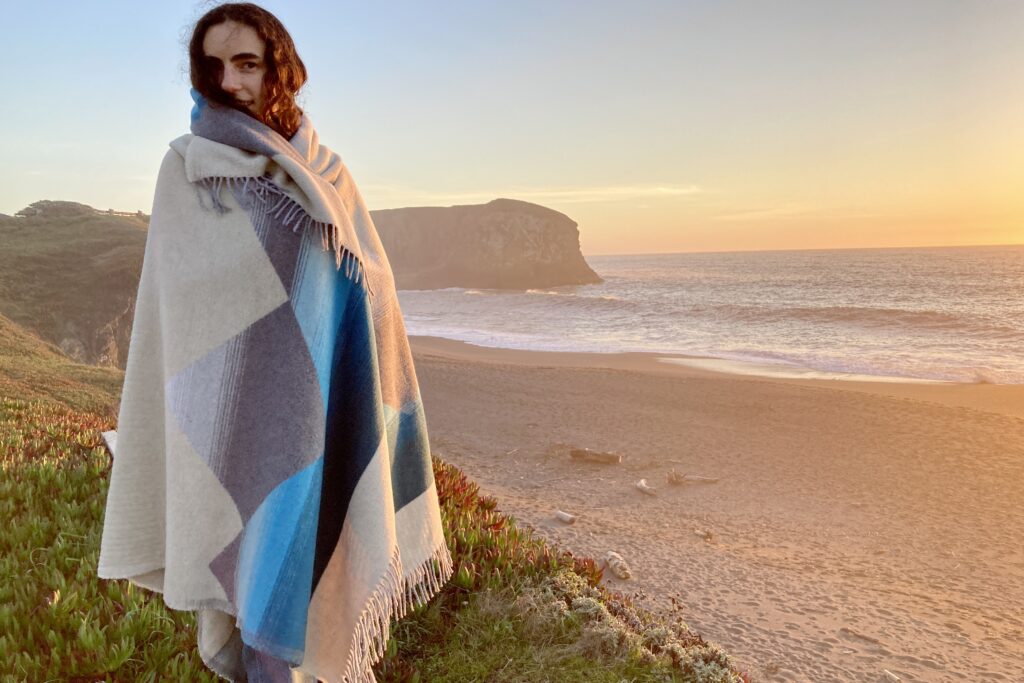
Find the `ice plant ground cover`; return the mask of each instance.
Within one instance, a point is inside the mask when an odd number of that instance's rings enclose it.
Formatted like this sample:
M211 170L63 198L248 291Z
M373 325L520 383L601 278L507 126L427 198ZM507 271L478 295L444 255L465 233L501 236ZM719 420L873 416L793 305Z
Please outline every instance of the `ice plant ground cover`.
M455 576L435 599L394 624L386 655L374 668L379 681L666 681L743 681L724 653L700 639L678 620L642 611L621 594L612 593L599 584L601 572L590 559L555 550L503 514L458 469L436 458L433 462L447 538L456 563ZM99 433L116 425L112 413L83 411L53 400L0 398L0 516L8 522L0 531L0 680L140 681L151 680L217 681L198 658L192 613L167 610L159 596L122 581L98 581L96 567L110 459ZM94 397L84 396L83 405L96 405Z

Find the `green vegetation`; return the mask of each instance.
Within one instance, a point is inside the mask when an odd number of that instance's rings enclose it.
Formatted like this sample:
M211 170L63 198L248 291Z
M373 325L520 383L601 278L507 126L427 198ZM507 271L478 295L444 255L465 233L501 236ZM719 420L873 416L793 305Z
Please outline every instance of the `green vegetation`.
M592 560L554 551L513 519L495 511L496 500L479 495L478 488L454 466L435 460L435 474L447 536L457 566L454 578L430 603L395 625L386 658L377 668L380 681L500 681L531 683L538 681L688 681L732 683L743 680L720 649L706 643L681 621L641 610L624 595L609 591L599 583L602 572Z
M115 409L124 374L121 370L81 364L72 361L53 345L41 340L0 314L0 396L11 396L26 400L47 399L76 409L98 414L111 414Z
M51 402L28 402L0 398L0 515L7 522L0 534L0 675L3 681L21 681L164 680L218 680L203 669L195 644L192 614L167 610L159 597L125 582L100 581L96 576L100 536L110 459L99 438L100 431L113 428L114 419L69 410Z
M79 365L0 316L0 518L7 522L0 529L0 683L27 681L216 681L198 657L193 613L166 609L161 596L123 581L99 580L96 573L111 459L99 435L115 426L114 408L123 375L120 371ZM707 644L678 620L646 612L600 584L601 571L592 560L557 551L496 509L496 500L486 497L455 467L435 458L434 471L448 543L455 562L455 574L438 595L396 623L384 658L374 668L381 683L497 681L685 681L738 683L744 679L718 648Z
M124 368L130 330L133 298L137 290L148 226L148 217L112 215L77 203L44 201L36 203L20 212L27 214L16 218L0 216L0 274L0 313L31 333L58 346L71 357L80 362Z

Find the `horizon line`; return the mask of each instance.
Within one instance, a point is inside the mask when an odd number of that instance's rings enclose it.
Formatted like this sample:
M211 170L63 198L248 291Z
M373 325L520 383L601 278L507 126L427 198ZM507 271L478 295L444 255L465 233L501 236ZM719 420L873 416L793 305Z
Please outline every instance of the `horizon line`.
M742 249L690 251L636 252L608 252L594 253L581 251L584 257L595 256L649 256L695 254L755 253L769 252L818 251L888 250L909 249L942 249L975 248L1024 247L1024 242L1013 243L952 244L940 245L911 245L867 247L818 247L794 248Z

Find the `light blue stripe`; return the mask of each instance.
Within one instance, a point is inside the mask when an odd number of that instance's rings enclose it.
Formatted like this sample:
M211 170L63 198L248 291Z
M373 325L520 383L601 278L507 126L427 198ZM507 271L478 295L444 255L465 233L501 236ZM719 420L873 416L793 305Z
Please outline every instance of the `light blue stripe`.
M291 304L314 364L326 415L330 381L331 369L337 333L353 286L357 286L342 272L338 274L333 251L323 251L318 237L307 231L303 238L291 295Z
M307 613L310 600L323 468L323 456L316 461L277 486L266 498L246 525L239 553L237 599L243 639L248 644L268 651L275 656L300 661L304 647Z

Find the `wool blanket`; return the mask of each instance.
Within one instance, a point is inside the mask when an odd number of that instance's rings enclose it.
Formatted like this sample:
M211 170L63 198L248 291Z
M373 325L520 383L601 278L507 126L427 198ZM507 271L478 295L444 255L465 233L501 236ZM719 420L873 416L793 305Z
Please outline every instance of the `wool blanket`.
M172 141L160 167L138 291L116 433L105 435L114 452L98 567L100 578L125 579L161 594L169 608L196 611L198 648L205 664L228 680L321 680L333 683L375 681L371 667L383 654L392 620L429 600L452 575L452 560L444 538L422 403L390 266L364 202L339 156L321 144L307 116L290 141L243 112L209 103L194 93L192 132Z

